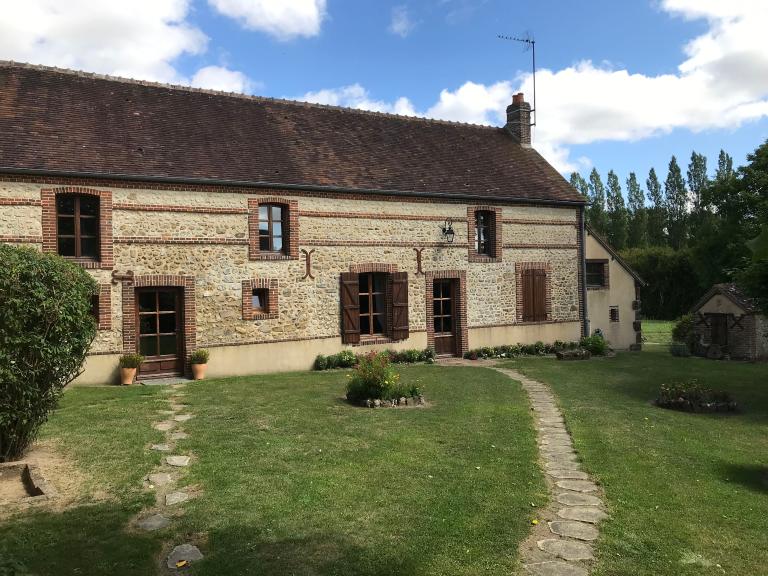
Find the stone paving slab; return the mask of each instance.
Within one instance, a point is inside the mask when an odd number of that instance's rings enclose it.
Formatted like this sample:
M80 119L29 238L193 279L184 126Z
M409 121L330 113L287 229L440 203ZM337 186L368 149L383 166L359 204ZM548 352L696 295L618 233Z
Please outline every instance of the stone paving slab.
M164 444L152 444L151 449L156 451L167 452L171 450L171 447L167 444L162 443Z
M540 549L559 558L569 561L575 561L592 560L594 557L590 546L581 542L551 538L553 539L538 540L537 544Z
M186 433L181 431L177 431L170 434L170 439L173 440L181 440L186 439L190 436Z
M169 493L165 497L165 506L171 506L179 504L187 501L191 498L188 493L181 491L177 491Z
M553 477L561 480L566 479L573 479L586 480L590 477L586 473L577 470L557 469L547 470L548 474Z
M564 470L581 471L581 464L575 459L565 459L559 458L550 460L545 463L545 468L547 471L556 470Z
M147 531L153 531L161 529L166 527L170 524L170 520L164 516L159 514L155 514L139 521L136 525L141 529Z
M548 523L550 530L553 534L559 535L565 537L588 541L596 540L599 534L597 528L590 524L582 522L566 520L557 520Z
M588 571L580 566L559 561L549 561L545 562L525 565L527 571L534 576L588 576Z
M556 482L557 486L565 490L571 490L577 492L595 492L598 490L597 486L593 482L584 480L563 480Z
M169 484L173 482L173 478L170 474L166 473L156 473L147 475L147 480L150 484L154 486L161 487Z
M559 510L558 515L560 518L596 524L608 516L607 514L599 508L594 506L569 506Z
M602 503L601 499L593 495L569 492L565 492L557 495L555 500L559 503L568 506L601 506Z
M166 459L167 464L177 467L185 467L189 465L190 460L190 456L167 456Z
M166 564L168 568L176 570L177 569L177 562L185 561L191 564L204 558L204 556L196 546L189 544L182 544L174 548L167 558Z
M152 428L161 432L166 432L175 426L176 426L176 422L172 422L167 420L164 422L157 422L154 424L152 424Z
M182 415L177 415L172 418L177 422L184 422L189 420L194 417L193 416L192 414L180 414Z

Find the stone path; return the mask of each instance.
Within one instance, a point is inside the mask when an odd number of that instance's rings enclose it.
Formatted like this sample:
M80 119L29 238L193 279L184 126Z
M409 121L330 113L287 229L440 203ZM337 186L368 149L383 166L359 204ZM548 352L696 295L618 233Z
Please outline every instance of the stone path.
M179 427L195 416L190 413L182 413L189 407L183 403L186 381L178 379L171 382L163 382L166 386L162 391L165 396L162 400L168 403L168 409L158 410L158 413L167 419L153 424L154 429L165 433L165 440L151 445L148 449L165 454L159 468L146 476L144 480L145 487L156 492L156 504L154 508L140 513L135 523L138 528L145 531L155 531L167 528L181 512L182 505L194 497L188 488L176 486L181 476L180 471L191 465L192 457L188 454L175 454L177 441L186 439L190 436ZM202 559L203 555L197 547L189 542L174 546L163 563L171 572L184 571L190 564Z
M607 517L599 487L582 469L561 413L548 386L513 370L495 367L493 362L473 361L451 359L440 364L492 368L516 381L520 382L530 399L534 416L541 463L552 499L549 507L539 510L538 524L533 527L532 534L521 544L520 553L525 572L533 576L588 576L594 559L592 544L599 536L598 526L600 521Z

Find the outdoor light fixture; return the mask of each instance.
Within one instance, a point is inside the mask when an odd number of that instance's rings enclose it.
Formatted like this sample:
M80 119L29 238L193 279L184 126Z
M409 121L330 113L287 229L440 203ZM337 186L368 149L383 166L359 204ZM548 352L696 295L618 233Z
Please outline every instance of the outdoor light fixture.
M441 228L442 236L446 239L448 243L453 243L455 235L455 233L452 227L453 223L451 219L446 219L445 224Z

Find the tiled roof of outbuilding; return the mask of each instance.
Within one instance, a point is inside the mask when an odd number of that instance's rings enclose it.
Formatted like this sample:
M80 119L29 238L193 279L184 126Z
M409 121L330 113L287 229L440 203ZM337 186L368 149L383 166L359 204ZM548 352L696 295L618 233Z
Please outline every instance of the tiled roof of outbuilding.
M739 286L734 283L722 283L720 284L715 284L696 304L691 310L695 312L703 306L716 294L721 294L729 299L746 313L753 313L758 311L758 307L756 301L744 293Z
M238 95L113 78L77 72L0 61L0 171L22 171L206 181L290 185L317 188L384 191L507 200L558 202L580 202L584 200L537 151L518 145L505 129L378 113L290 101Z

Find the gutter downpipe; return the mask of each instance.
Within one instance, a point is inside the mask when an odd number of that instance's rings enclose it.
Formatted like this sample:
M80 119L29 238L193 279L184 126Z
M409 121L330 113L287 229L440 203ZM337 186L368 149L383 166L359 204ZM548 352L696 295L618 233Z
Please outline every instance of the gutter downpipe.
M580 231L579 229L580 240L579 253L581 269L581 283L580 288L582 296L583 308L582 336L586 337L590 335L590 324L588 308L586 281L586 264L585 245L586 241L585 220L585 210L583 204L579 209L579 221Z

